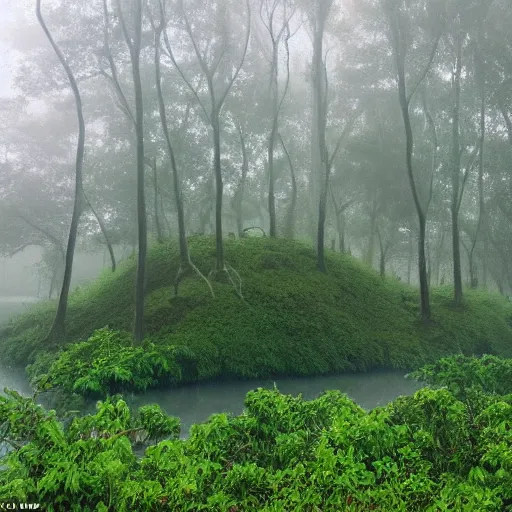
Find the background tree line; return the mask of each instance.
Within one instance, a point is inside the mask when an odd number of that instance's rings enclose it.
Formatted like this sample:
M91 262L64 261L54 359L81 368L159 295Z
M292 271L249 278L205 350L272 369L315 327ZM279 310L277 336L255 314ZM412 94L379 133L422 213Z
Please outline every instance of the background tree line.
M316 246L319 271L328 272L323 248L352 253L385 273L420 286L421 315L426 322L430 317L428 286L453 283L455 305L462 305L464 285L510 292L512 285L512 158L512 35L512 9L506 1L462 0L244 0L93 0L86 2L43 1L28 30L11 34L11 44L20 55L14 81L19 95L0 101L0 202L1 206L0 251L10 257L32 244L44 248L42 269L54 289L61 289L59 312L51 336L62 336L74 247L73 232L79 246L106 245L115 271L117 246L131 246L138 254L135 339L142 340L145 253L148 240L179 239L181 266L175 281L176 294L183 276L196 274L205 281L205 292L213 294L212 279L226 280L241 295L238 272L224 258L223 239L230 231L241 237L248 226L260 226L268 236L308 239ZM216 262L209 275L201 275L188 251L187 237L197 232L216 236ZM83 120L82 130L77 130L77 117Z

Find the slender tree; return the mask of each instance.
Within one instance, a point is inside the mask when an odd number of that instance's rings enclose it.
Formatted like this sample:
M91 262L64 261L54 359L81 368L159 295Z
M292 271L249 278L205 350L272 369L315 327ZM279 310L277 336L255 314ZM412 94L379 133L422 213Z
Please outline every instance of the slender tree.
M206 55L202 53L199 46L191 24L184 7L183 0L179 0L179 10L183 19L186 32L192 44L193 50L203 75L206 80L209 98L209 110L203 103L176 61L167 33L164 31L164 41L167 53L180 75L194 95L210 125L213 137L213 166L215 181L215 228L216 250L216 266L212 274L217 276L221 273L226 273L230 281L235 285L230 273L233 269L225 265L222 224L223 195L224 187L221 159L221 128L220 117L222 108L229 93L241 70L247 51L250 35L251 12L249 0L246 0L246 25L242 51L237 64L233 64L234 71L222 81L223 87L219 90L215 83L215 78L218 74L221 61L228 49L227 34L220 34L221 45L217 49L213 62L208 62ZM227 5L220 5L218 11L220 29L226 31L228 27L226 25ZM235 286L240 295L240 287Z
M47 27L41 12L41 0L36 0L36 15L39 23L65 71L74 95L78 121L78 137L75 166L75 184L73 208L72 216L66 251L64 275L57 310L52 326L46 340L50 343L59 342L65 338L65 325L69 293L79 221L82 212L83 186L82 172L84 159L85 137L85 124L80 93L73 73L70 67Z
M186 235L184 208L184 204L182 192L181 181L179 174L174 150L168 125L165 103L162 88L161 61L161 54L162 34L166 27L166 20L164 3L160 0L159 1L160 22L156 25L151 16L151 22L154 32L154 49L155 79L158 100L160 120L165 141L168 155L171 165L174 196L178 220L178 226L180 257L180 266L174 282L175 296L178 296L179 285L182 280L190 270L206 281L213 297L214 293L210 283L193 263L190 257Z
M147 226L144 177L145 176L144 135L144 126L143 121L144 113L140 61L142 26L142 0L134 0L133 19L133 38L129 33L120 0L116 0L117 10L124 38L130 53L135 100L135 122L136 144L137 176L137 212L138 246L137 269L135 292L135 306L134 339L136 344L141 344L144 337L144 311L145 279L147 244Z
M271 126L268 138L267 150L268 184L269 182L268 202L270 226L268 234L272 237L277 237L275 197L275 182L274 153L279 130L279 115L288 89L290 76L289 69L289 40L291 36L289 25L290 21L294 14L294 10L288 9L287 0L260 0L260 18L268 33L271 44L271 55L269 89L269 95L271 107ZM286 75L284 87L280 98L278 84L279 68L278 64L279 48L282 39L286 50ZM281 9L281 25L276 27L279 6Z
M111 242L105 225L101 217L93 206L84 190L84 194L83 194L85 201L91 210L98 223L102 234L105 240L111 261L111 267L113 273L116 269L116 261L114 252L113 247Z
M422 320L426 322L430 320L431 316L429 287L427 271L427 264L425 248L427 215L427 208L422 203L416 181L413 164L413 155L414 139L409 109L411 101L416 91L426 77L434 61L442 31L439 30L431 49L427 62L414 85L408 90L406 80L406 58L410 43L406 37L407 30L403 12L405 8L400 0L384 0L383 4L388 21L389 31L389 37L393 52L396 68L398 87L398 96L405 129L406 147L405 157L407 174L418 218L419 227L418 248L418 258L420 293L420 308Z
M237 187L233 196L233 206L236 217L237 232L239 237L244 237L243 216L243 201L249 167L249 162L245 136L239 119L236 117L235 122L236 127L239 137L242 155L241 174Z
M298 194L296 172L289 152L280 133L278 137L287 160L290 169L291 187L291 195L290 202L286 216L284 235L287 238L293 238L294 236L296 220L296 214L297 196Z
M458 306L462 305L462 284L459 225L459 214L458 210L460 190L460 173L461 161L459 123L460 111L460 99L462 64L462 49L464 34L460 32L456 36L455 44L456 56L454 70L452 76L453 103L452 118L452 172L451 176L452 192L451 214L452 218L452 241L453 263L454 293L454 304Z

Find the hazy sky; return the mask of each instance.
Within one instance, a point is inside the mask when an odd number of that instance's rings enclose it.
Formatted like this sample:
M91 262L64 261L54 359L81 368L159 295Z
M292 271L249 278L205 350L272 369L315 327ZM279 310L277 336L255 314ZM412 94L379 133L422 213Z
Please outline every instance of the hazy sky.
M16 8L16 0L0 0L0 95L3 96L10 93L11 71L13 60L9 47L5 43L6 31L11 28L14 20L14 11Z

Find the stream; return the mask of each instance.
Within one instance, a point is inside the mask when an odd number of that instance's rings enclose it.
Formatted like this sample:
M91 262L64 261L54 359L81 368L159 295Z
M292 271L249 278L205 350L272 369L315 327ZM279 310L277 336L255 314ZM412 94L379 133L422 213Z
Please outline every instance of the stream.
M182 427L182 438L187 438L191 424L204 422L214 413L227 413L240 414L243 410L244 399L248 391L261 387L271 389L276 385L281 393L294 395L301 394L306 401L315 398L324 390L338 390L346 394L362 407L368 410L387 404L398 396L411 394L423 386L419 383L405 379L403 372L389 371L376 371L378 372L345 374L311 377L292 377L272 379L238 380L199 383L169 390L151 390L142 394L126 394L125 399L132 408L157 402L166 413L180 418ZM24 395L31 395L32 391L23 370L8 368L8 362L0 360L0 393L6 387L14 389ZM22 312L27 304L35 301L28 298L21 298L17 301L12 298L5 302L0 297L0 323L10 315ZM95 403L90 402L84 412L93 412Z

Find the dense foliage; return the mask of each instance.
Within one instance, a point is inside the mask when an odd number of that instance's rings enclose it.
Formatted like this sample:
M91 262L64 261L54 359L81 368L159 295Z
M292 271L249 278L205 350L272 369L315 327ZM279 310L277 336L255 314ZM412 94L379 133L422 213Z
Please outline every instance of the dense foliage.
M499 358L491 355L486 355L481 358L469 357L461 355L443 358L433 364L424 366L408 376L432 386L445 386L459 399L465 399L469 390L474 390L480 392L504 395L512 393L512 360Z
M448 389L425 389L407 397L401 397L385 407L366 412L341 393L329 390L313 401L281 394L276 390L257 390L247 394L244 413L236 418L221 414L212 416L206 424L192 426L190 438L184 441L175 438L178 432L177 420L164 416L157 406L147 406L132 417L124 401L115 397L98 403L96 414L74 419L65 425L60 424L54 414L13 392L0 399L0 420L3 438L9 440L13 449L3 460L7 468L0 473L0 500L41 501L48 511L144 511L148 510L275 511L449 511L512 511L512 396L475 390L471 397L459 398ZM449 387L451 376L470 387L474 378L469 365L458 367L456 357L441 362L444 381ZM492 389L497 389L500 377L489 363L489 357L471 363ZM142 458L137 458L132 449L136 442L165 436L171 437L147 448ZM435 375L437 370L423 367L422 374Z
M328 252L329 275L317 273L314 250L296 241L249 238L226 241L226 260L237 267L241 276L243 301L236 295L231 285L219 282L214 283L215 299L209 298L204 281L194 277L185 278L180 288L180 296L174 298L172 285L179 261L176 246L171 242L153 246L148 256L147 294L145 315L147 342L154 345L150 353L186 347L197 359L197 377L190 368L187 378L200 380L225 376L248 378L276 375L309 375L383 368L411 369L453 353L512 356L512 304L499 295L476 290L467 292L464 308L452 308L450 288L435 289L432 299L433 323L424 327L417 322L418 309L415 290L393 278L381 278L377 273L348 255ZM108 326L111 330L130 331L133 320L133 286L136 262L129 260L121 264L115 274L107 273L98 280L75 291L70 297L67 331L69 341L86 341L95 330ZM35 353L49 350L41 341L52 323L54 303L42 303L0 329L0 350L11 363L23 365L35 361ZM103 340L103 335L63 356L61 370L66 371L66 358L77 365L76 356L91 364L110 353L114 359L96 370L105 376L96 375L93 380L115 379L115 366L133 373L136 364L154 356L136 357L125 344L120 351L109 350L110 337ZM190 249L196 263L205 273L213 265L216 245L211 237L190 237ZM54 354L41 361L36 373L47 373ZM150 369L139 372L136 377L153 379ZM134 383L132 389L144 387Z
M29 366L27 370L37 388L44 390L59 386L68 392L89 396L111 394L121 391L144 391L150 387L167 386L186 382L196 378L196 361L190 350L183 346L179 347L156 345L148 341L143 346L132 347L130 334L100 328L87 341L71 345L52 361L46 353L42 354L34 365ZM48 374L42 376L38 371L49 366Z

